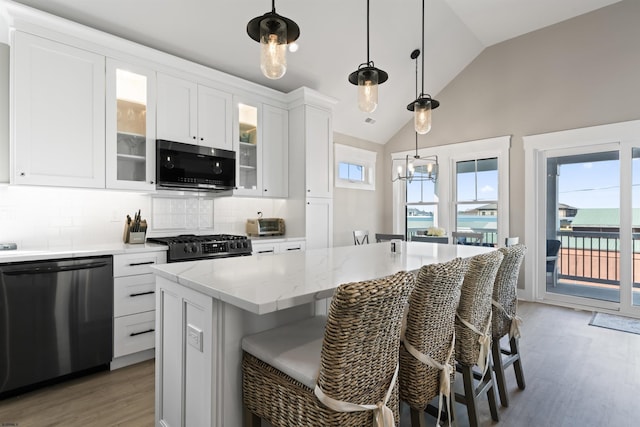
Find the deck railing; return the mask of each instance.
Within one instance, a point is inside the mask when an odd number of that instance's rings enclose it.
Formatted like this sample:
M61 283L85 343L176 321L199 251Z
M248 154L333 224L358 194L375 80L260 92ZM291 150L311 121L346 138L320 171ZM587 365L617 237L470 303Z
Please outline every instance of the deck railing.
M559 279L564 279L614 285L619 285L620 277L620 237L619 232L559 231L557 235L561 243L557 267ZM640 233L633 233L632 237L633 259L633 287L640 288Z

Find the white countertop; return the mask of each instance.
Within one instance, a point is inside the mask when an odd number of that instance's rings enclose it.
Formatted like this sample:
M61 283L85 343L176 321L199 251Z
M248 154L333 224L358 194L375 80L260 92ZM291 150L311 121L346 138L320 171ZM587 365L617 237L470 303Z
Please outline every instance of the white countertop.
M86 245L74 247L65 247L46 249L28 249L6 250L0 251L0 264L4 263L30 261L67 258L88 257L95 256L157 251L169 249L166 245L150 243L140 244L131 244L117 244L97 245Z
M374 244L309 250L304 252L296 252L174 263L152 266L152 270L158 275L204 294L257 314L263 314L331 297L336 287L344 283L380 278L401 271L414 271L426 264L449 261L457 257L469 257L496 249L485 247L416 242L403 242L403 253L395 254L390 252L390 242L383 242Z

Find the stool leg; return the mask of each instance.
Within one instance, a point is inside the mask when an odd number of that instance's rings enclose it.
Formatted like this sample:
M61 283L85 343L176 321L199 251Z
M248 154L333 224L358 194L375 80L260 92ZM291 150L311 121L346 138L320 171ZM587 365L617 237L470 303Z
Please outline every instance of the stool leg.
M478 427L479 425L478 419L479 419L475 390L472 366L461 365L463 379L464 393L464 402L467 408L470 427Z
M261 418L251 412L248 408L244 407L244 426L247 427L261 427Z
M411 426L414 427L426 427L426 421L424 416L423 411L417 410L413 408L410 408L411 420Z
M511 354L517 354L517 358L514 363L514 368L517 382L519 389L524 390L526 386L524 376L519 349L519 344L518 339L514 338L510 338L510 344Z
M491 377L487 380L491 381L491 386L487 390L487 396L492 419L497 422L499 420L499 416L497 407L497 403L495 393L495 387L496 383L493 368L493 366L489 366L485 375L489 375Z
M495 377L501 404L504 408L509 406L508 397L506 387L505 375L504 368L502 361L501 351L500 346L500 338L494 338L492 344L493 366L494 364Z

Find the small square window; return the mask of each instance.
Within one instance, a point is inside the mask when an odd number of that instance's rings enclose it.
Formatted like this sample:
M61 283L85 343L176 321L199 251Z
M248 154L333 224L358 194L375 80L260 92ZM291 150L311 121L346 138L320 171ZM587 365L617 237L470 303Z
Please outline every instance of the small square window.
M356 164L344 162L339 162L339 179L347 180L353 182L364 182L365 178L364 170L364 166Z

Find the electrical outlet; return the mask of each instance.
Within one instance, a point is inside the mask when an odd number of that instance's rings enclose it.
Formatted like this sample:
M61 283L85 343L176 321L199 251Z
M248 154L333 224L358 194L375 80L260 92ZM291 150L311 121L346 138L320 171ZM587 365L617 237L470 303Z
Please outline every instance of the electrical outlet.
M188 344L195 348L200 352L203 352L203 331L190 324L187 324L187 340Z

